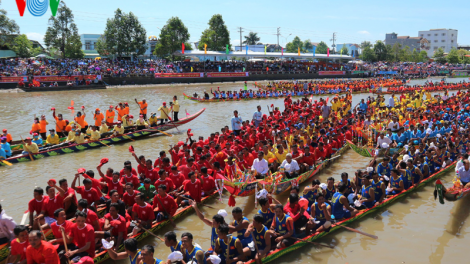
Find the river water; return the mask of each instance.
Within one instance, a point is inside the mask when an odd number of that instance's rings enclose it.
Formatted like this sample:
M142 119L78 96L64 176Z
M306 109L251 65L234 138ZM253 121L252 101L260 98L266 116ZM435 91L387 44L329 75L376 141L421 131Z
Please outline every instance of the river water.
M181 106L180 117L184 117L185 111L192 114L205 107L205 112L194 121L179 128L180 133L175 129L169 131L174 137L162 136L106 147L24 163L16 164L11 167L0 167L0 178L3 182L0 194L0 202L7 213L20 223L23 212L27 209L27 202L33 198L33 189L37 186L45 188L47 180L53 178L57 179L68 178L69 186L78 167L95 170L101 158L108 157L110 162L106 165L115 169L121 169L125 160L132 160L135 167L135 162L128 151L129 145L133 145L137 155L143 155L153 160L158 157L158 152L185 139L187 129L191 128L194 135L207 137L211 132L219 131L222 126L229 125L233 110L238 110L242 119L251 119L257 105L262 105L262 110L266 110L266 105L274 104L282 109L283 101L272 99L222 103L199 103L183 99L182 93L191 94L218 87L214 85L162 86L139 88L122 88L88 91L0 94L0 129L7 128L14 138L27 137L35 114L45 114L50 122L53 121L50 108L54 107L68 119L72 119L71 110L67 109L72 99L77 110L84 105L88 114L87 121L92 124L91 112L96 108L106 109L118 102L129 102L132 115L137 116L139 107L132 101L146 98L149 103L149 113L154 112L164 101L169 102L173 95L177 95ZM335 249L321 248L310 245L277 259L277 263L461 263L467 257L466 246L470 241L468 234L469 225L466 221L470 213L470 199L463 199L454 203L439 204L433 197L433 183L350 226L380 237L376 240L345 230L334 232L321 239L321 242L335 245ZM365 167L369 160L349 149L338 161L318 176L323 183L331 175L337 179L343 171L354 176L354 171ZM193 213L177 222L176 231L179 237L186 230L193 234L196 242L206 249L210 247L210 228L202 223ZM218 209L202 208L203 213L210 218L220 209L225 209L230 213L226 220L231 221L231 209L227 204L228 197L225 193L223 204L215 199L208 204ZM237 205L243 209L245 216L251 219L256 212L254 201L254 197L244 198L237 197ZM150 237L139 243L156 245L156 258L165 259L171 251L164 244ZM221 90L238 90L242 88L242 83L219 84ZM353 106L363 98L367 98L370 94L353 95ZM444 184L450 185L453 176L452 172L442 177ZM166 227L156 234L161 236L172 227ZM424 80L416 80L411 84L422 84ZM283 202L287 200L286 196L277 197ZM452 82L458 82L464 79L448 79ZM119 263L129 263L127 259Z

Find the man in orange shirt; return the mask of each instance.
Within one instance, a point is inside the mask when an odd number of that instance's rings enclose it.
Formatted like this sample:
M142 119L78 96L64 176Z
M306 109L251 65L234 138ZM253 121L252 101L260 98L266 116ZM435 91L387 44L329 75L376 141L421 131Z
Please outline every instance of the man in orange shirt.
M6 137L6 142L11 144L12 140L12 138L11 134L7 133L7 129L3 129L3 135L1 136Z
M83 114L79 111L74 119L77 124L80 125L82 134L83 133L86 133L86 131L88 128L88 124L85 120L86 115L85 111ZM84 108L83 109L84 111Z
M67 124L65 119L64 121L62 114L55 115L55 109L53 109L53 118L55 119L56 125L56 130L59 137L65 137L67 136L67 132L66 130Z
M143 115L144 120L147 120L147 112L148 102L147 104L146 99L144 99L140 102L136 101L138 100L136 98L135 101L138 105L139 103L140 110L140 114Z
M32 126L32 128L30 132L30 136L31 135L34 133L39 133L41 129L39 122L39 118L34 118L34 122Z
M47 138L47 125L49 124L46 120L46 119L45 115L41 115L41 120L39 121L40 131L41 132L39 132L43 140L46 140Z
M113 109L113 108L112 104L106 112L106 123L108 126L112 126L114 122L115 113Z
M60 264L59 256L55 248L51 243L41 240L41 232L37 230L32 230L29 235L29 241L30 245L26 250L26 254L27 264Z
M97 108L95 109L94 118L95 122L95 126L100 127L103 119L104 119L104 115L101 112L99 108Z
M122 118L125 114L126 116L126 109L123 104L124 103L119 103L119 105L115 107L116 110L118 114L118 121L122 121Z

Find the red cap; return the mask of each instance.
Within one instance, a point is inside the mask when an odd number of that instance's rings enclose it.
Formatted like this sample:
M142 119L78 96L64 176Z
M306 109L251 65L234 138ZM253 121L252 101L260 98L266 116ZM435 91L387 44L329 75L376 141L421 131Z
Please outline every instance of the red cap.
M53 107L50 109L53 111L56 109Z
M134 148L131 144L129 147L129 152L134 153Z
M179 141L178 144L180 146L184 145L184 142L183 141Z
M166 105L166 102L163 102L163 105Z
M130 118L134 118L133 115L129 115L128 117Z
M126 103L125 101L124 105L128 105L127 101Z
M80 174L82 174L86 172L86 169L84 168L81 168L77 169L77 172Z
M36 133L33 133L33 136L38 136L40 134Z
M7 132L7 129L3 129L3 132Z
M107 158L102 158L100 162L101 165L108 163L109 159Z
M91 257L87 256L83 256L85 257L81 257L79 262L76 263L80 264L93 264L94 262L94 261Z
M114 108L112 105L108 108Z
M69 123L69 121L67 120L64 121L67 123Z
M56 184L57 183L55 179L50 179L48 182L48 183L51 182L54 184Z
M31 138L29 137L27 137L26 140L31 140Z

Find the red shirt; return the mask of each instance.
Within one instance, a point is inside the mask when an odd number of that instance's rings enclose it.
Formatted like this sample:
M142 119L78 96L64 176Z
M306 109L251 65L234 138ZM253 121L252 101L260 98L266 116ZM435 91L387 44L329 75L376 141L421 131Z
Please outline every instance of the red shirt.
M37 200L33 198L28 204L28 210L30 214L36 213L36 215L39 215L42 209L43 204L47 196L43 196L43 198L41 201L37 201Z
M79 249L85 246L87 242L91 242L89 249L85 252L88 252L89 256L93 258L95 255L95 242L94 244L95 237L94 228L90 225L85 223L84 227L80 229L77 224L73 225L70 231L69 236L73 237L73 241L77 248Z
M251 167L255 158L254 158L252 154L249 153L248 155L243 155L243 158L246 163L249 167Z
M124 185L129 182L131 182L133 184L134 190L137 190L138 187L140 187L140 181L138 177L132 174L131 175L130 177L124 176L121 179L121 184Z
M49 196L45 197L42 208L43 212L44 210L47 217L48 216L52 218L56 218L54 216L55 209L56 210L60 208L63 208L63 203L64 197L60 196L60 194L57 194L54 199L51 200Z
M64 234L65 233L68 234L74 224L74 223L68 220L64 220L66 221L61 225L58 225L57 222L52 223L51 225L51 229L53 234L55 238L62 238L62 234L60 230L59 229L60 226L63 226L65 230ZM61 244L63 245L63 241Z
M114 182L112 177L107 177L106 175L106 181L108 188L108 197L111 190L117 190L117 191L121 197L122 196L124 192L124 190L122 186L121 181L115 182Z
M135 189L132 195L131 195L127 192L126 191L123 195L123 197L122 199L124 203L128 206L133 206L135 203L135 197L137 193L141 193L139 191L135 191Z
M313 166L316 159L315 160L315 155L310 153L309 152L309 156L305 156L307 155L305 153L304 155L300 160L301 163L305 163L309 165L309 166Z
M350 131L348 131L350 130L346 131L345 136L346 139L351 141L352 139L352 135Z
M101 196L99 194L95 188L91 188L90 190L86 190L85 187L86 186L78 186L77 189L77 193L81 194L82 198L88 201L89 206L90 205L97 201L99 201Z
M136 168L132 168L131 173L131 175L133 175L137 176L138 175L136 170L134 169ZM124 169L121 169L120 174L121 177L125 176L124 175Z
M20 255L20 261L24 260L26 257L26 252L27 248L29 245L29 240L24 241L23 243L19 242L19 239L17 238L12 241L11 242L11 255L14 256Z
M152 206L146 202L144 206L141 206L135 203L132 208L132 211L136 213L138 218L141 220L145 221L154 220L155 218L154 212Z
M124 233L123 234L123 238L124 240L127 239L127 229L126 225L127 221L126 220L123 216L120 215L119 214L115 220L109 213L105 215L104 218L110 222L113 228L111 232L113 236L117 238L120 232ZM120 222L119 224L114 224L113 226L113 221L117 221L116 220Z
M179 160L179 158L178 153L177 153L173 150L172 150L168 153L170 153L172 162L173 164L177 164Z
M207 177L201 177L201 178L203 181L202 187L205 194L205 195L209 194L208 192L216 187L215 185L215 181L213 177L209 176Z
M175 186L175 189L178 188L183 185L183 183L186 179L184 175L182 173L178 172L176 175L172 173L168 174L170 175L169 178L171 179Z
M158 194L154 196L153 204L153 208L157 210L154 211L164 212L168 212L167 213L172 216L175 214L178 207L175 200L169 195L164 196L166 197L162 197Z
M287 203L284 207L284 212L285 214L289 214L292 218L294 222L300 218L301 217L300 210L301 208L299 203L295 203L297 204L293 207L290 206L290 203ZM307 217L308 220L310 217L306 211L304 211L303 215Z
M101 181L98 179L93 178L85 174L83 176L86 178L90 179L92 182L92 188L96 189L98 192L99 194L101 191Z
M188 174L193 171L197 171L196 165L195 167L193 163L193 166L189 167L187 166L189 165L183 165L178 168L179 171L184 175L185 179L188 179Z
M60 262L58 254L54 246L50 243L45 241L41 241L41 246L37 249L32 247L31 245L27 247L26 254L27 264L60 264Z
M187 180L182 184L184 184L184 188L185 192L189 193L189 196L195 200L197 202L201 202L202 188L201 184L198 178L197 180L193 183L191 180Z
M167 188L166 191L169 192L175 189L175 186L173 182L170 178L166 177L165 180L161 180L161 179L156 180L154 185L157 190L160 185L166 185Z
M93 210L87 209L87 213L86 211L87 216L86 223L92 226L93 226L94 222L97 221L98 221L99 224L99 218L95 212ZM101 227L98 223L98 226L99 230L94 230L97 231L101 231Z

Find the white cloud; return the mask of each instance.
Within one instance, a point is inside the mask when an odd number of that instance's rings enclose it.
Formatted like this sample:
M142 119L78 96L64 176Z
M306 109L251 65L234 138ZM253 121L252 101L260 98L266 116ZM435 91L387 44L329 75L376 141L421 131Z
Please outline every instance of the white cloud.
M358 31L359 34L367 35L371 35L370 34L368 31L364 30L362 31Z
M29 32L31 33L24 33L27 35L28 39L33 40L35 40L41 43L45 42L44 41L44 35L39 33L33 32Z

